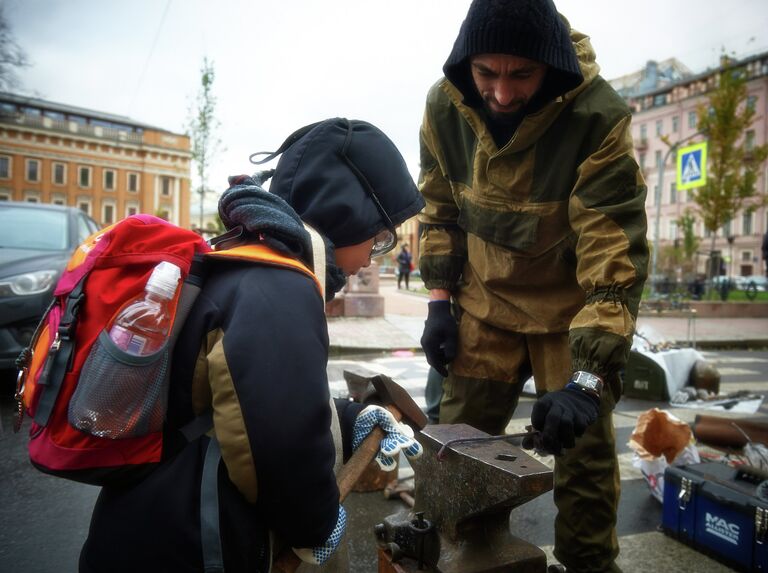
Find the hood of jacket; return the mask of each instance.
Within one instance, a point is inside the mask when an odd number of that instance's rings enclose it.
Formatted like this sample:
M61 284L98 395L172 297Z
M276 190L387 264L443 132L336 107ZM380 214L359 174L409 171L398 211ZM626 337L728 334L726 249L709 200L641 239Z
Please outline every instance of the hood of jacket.
M282 154L273 175L269 190L284 200L294 209L301 219L311 225L338 247L354 245L368 240L384 229L395 231L396 227L419 212L426 205L407 168L404 160L392 141L376 127L364 121L333 118L303 128L291 135L281 147Z
M505 54L523 57L548 64L548 70L541 88L535 98L537 107L572 90L582 83L583 79L576 52L569 36L569 23L557 11L552 0L473 0L450 54L443 68L444 74L462 93L464 103L472 107L482 107L482 100L471 76L470 61L472 56L483 54Z
M506 153L514 153L526 148L540 138L568 105L584 91L599 74L600 69L595 59L595 53L588 36L570 28L570 36L574 52L577 58L583 80L578 86L563 95L552 100L534 112L528 113L518 127L514 139L505 145L499 145L495 142L482 109L469 106L463 101L463 94L453 82L442 79L438 83L446 93L449 99L466 119L477 136L480 143L491 155L503 146Z

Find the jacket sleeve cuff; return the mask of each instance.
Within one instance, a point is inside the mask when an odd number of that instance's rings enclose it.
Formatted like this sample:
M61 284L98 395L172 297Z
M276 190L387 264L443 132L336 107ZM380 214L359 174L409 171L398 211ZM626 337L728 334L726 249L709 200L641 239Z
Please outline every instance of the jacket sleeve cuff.
M605 380L613 378L625 367L631 345L627 339L621 336L595 328L576 328L569 331L569 340L572 356L572 371L585 371L593 373Z
M341 432L343 453L343 459L346 464L352 453L352 446L353 428L357 417L366 405L342 399L334 399L335 404L339 420Z
M424 255L420 261L420 267L421 277L427 289L446 289L451 291L455 291L463 271L465 260L463 257L448 255Z

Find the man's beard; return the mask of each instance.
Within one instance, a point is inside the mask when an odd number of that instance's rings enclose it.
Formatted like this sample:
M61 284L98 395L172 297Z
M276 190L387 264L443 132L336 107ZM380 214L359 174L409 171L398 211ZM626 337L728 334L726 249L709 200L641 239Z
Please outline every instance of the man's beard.
M483 97L483 106L488 118L499 126L515 126L519 124L527 111L528 100L523 99L512 102L519 105L517 111L509 112L499 112L492 109L490 102L490 98Z
M517 112L508 112L502 113L496 112L485 106L486 112L490 120L500 126L517 126L522 120L526 113L525 107L520 108Z

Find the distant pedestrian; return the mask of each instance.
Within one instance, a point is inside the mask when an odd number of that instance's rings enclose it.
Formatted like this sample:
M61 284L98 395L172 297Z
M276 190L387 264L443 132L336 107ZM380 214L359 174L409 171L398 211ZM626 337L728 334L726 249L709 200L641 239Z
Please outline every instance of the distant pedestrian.
M409 290L409 278L412 268L412 256L408 249L408 245L403 244L401 250L396 259L398 263L398 288L400 290L403 277L405 281L406 290Z
M763 237L762 246L762 255L763 261L765 268L765 274L768 278L768 232L767 230Z

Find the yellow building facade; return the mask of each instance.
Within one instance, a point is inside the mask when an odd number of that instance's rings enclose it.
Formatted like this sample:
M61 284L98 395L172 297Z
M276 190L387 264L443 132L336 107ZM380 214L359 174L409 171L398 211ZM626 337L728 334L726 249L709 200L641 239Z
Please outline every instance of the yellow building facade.
M9 200L58 204L78 207L102 225L108 225L132 214L145 213L156 215L185 228L190 228L191 163L190 142L188 136L136 122L126 117L0 92L0 200Z

